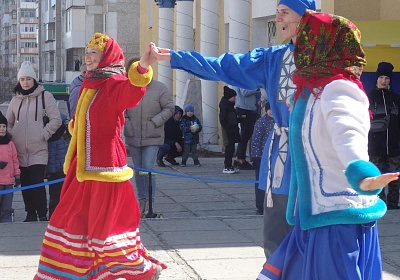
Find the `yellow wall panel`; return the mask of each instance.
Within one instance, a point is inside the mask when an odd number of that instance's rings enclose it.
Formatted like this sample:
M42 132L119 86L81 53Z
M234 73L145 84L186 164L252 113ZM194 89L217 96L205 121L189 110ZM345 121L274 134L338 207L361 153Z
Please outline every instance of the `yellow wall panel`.
M375 47L364 47L364 51L366 55L367 63L366 67L364 67L364 71L367 72L375 72L377 68L378 63L382 61L386 61L392 63L394 67L394 71L396 72L400 72L400 49L399 47L393 48L395 47L383 46L379 46Z

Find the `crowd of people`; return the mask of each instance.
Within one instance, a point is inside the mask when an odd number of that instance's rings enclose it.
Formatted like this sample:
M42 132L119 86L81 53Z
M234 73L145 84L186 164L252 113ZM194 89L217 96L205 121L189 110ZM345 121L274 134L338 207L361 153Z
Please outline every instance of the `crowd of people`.
M48 206L45 186L22 191L27 216L24 222L46 221L51 217L44 237L38 271L34 279L69 277L125 277L129 279L157 279L166 265L152 256L140 241L139 226L140 219L156 196L156 179L152 178L152 193L150 193L148 175L135 170L135 190L130 180L134 172L127 165L127 145L135 167L153 170L155 162L159 167L165 167L164 159L172 165L179 165L176 158L182 156L180 167L186 167L191 156L194 166L200 167L198 148L202 124L193 104L185 104L184 109L174 105L172 95L164 84L153 79L151 64L168 59L172 68L187 71L204 79L226 82L219 105L219 114L225 155L223 173L234 174L241 170L254 170L258 182L255 186L255 204L258 214L263 216L263 244L266 261L257 279L382 279L382 268L376 222L387 210L399 209L400 142L399 115L400 98L391 88L394 66L388 62L378 63L375 86L367 94L360 80L366 60L360 41L360 32L352 22L340 16L317 12L314 0L279 0L277 7L276 21L288 43L268 48L257 48L245 54L225 53L218 57L209 57L193 51L175 51L151 44L141 58L132 58L126 62L122 50L115 39L96 32L86 46L84 69L75 82L73 112L69 127L71 138L68 148L63 138L48 142L63 122L54 97L38 83L35 71L29 62L23 62L18 72L18 82L5 117L0 113L0 190L8 190L17 185L26 186L44 182L46 172L49 179L65 178L64 183L52 187ZM13 222L12 193L0 196L0 222ZM258 112L262 87L268 94L263 116ZM278 80L283 75L295 85L291 89L281 85ZM250 161L246 159L248 147Z

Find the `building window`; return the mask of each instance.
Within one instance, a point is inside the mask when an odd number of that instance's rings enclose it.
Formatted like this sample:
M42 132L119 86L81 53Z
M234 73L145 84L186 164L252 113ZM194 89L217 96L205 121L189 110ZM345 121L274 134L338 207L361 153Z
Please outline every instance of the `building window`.
M55 53L53 52L48 52L46 53L45 54L45 72L48 74L52 74L54 71L54 59Z
M32 64L36 64L36 60L37 60L36 56L26 55L22 56L21 56L20 60L22 61L20 62L27 61L28 61L32 63Z
M276 24L275 20L268 22L268 46L271 46L276 44Z
M36 31L36 25L32 24L22 24L21 23L20 28L21 33L35 33Z
M20 12L21 18L36 18L36 14L35 10L21 10L21 14Z
M46 24L46 41L54 41L55 39L55 23L53 22L49 22L51 23Z
M20 48L37 48L37 42L35 41L21 41L20 44Z
M107 14L103 14L103 30L105 31L102 31L106 34L108 33L107 22Z
M66 22L66 32L70 32L72 28L71 29L72 13L72 9L68 9L66 13L66 18L65 16Z
M76 67L79 61L79 65L81 65L84 60L84 56L85 48L70 48L72 49L67 49L66 54L66 71L78 71Z

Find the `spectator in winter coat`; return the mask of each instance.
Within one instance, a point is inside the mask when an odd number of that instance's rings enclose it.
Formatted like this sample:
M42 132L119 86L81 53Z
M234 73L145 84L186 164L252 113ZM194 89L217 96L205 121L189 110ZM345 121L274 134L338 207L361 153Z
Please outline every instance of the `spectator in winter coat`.
M18 160L17 151L15 146L11 139L12 138L11 134L7 131L7 127L8 123L7 120L0 111L0 191L4 191L12 189L14 184L17 185L19 184L20 176L20 172ZM13 207L12 209L13 194L12 192L4 194L0 194L0 223L13 222Z
M246 170L254 170L254 168L246 159L246 154L248 143L251 138L256 120L257 120L257 96L261 96L260 90L249 90L234 86L230 87L237 92L235 104L235 108L238 116L240 120L240 142L238 143L236 157L237 159L234 163L235 168Z
M225 148L225 153L224 166L223 173L230 174L236 173L236 170L233 168L232 161L235 149L235 143L238 143L240 141L240 137L238 124L238 120L235 108L234 108L236 96L237 95L235 91L227 86L224 86L224 91L223 96L219 104L220 111L219 112L219 119L222 129L223 140L223 144Z
M368 94L370 105L370 110L373 116L371 123L371 128L369 132L368 143L368 148L370 159L382 172L387 171L400 170L400 153L399 144L400 136L399 119L400 115L399 112L400 100L398 95L391 90L391 81L394 67L391 63L385 62L379 62L376 74L376 85ZM388 190L387 196L383 190L379 195L387 204L388 210L399 209L399 190L400 182L397 180L390 183L387 188Z
M126 109L126 122L124 128L125 142L129 147L130 153L135 167L146 169L154 169L154 165L156 161L157 153L159 148L164 142L164 123L174 114L174 105L172 95L164 84L153 79L146 87L146 93L138 105L132 108ZM147 175L141 175L135 169L135 179L140 210L142 214L147 210L149 198L154 201L156 190L156 181L154 176L152 176L152 196L149 197L149 181ZM129 60L126 66L128 71L132 63L139 60L137 57Z
M199 142L199 132L203 129L200 121L194 114L194 108L192 104L188 104L184 106L184 110L185 114L182 118L182 120L180 124L180 128L183 134L184 141L184 145L181 165L182 167L186 166L186 163L189 156L191 154L194 161L194 166L201 166L200 162L199 162L197 150L197 146Z
M165 160L174 165L180 165L174 158L181 156L183 152L183 140L182 133L179 126L180 126L181 119L183 114L183 110L179 106L175 106L175 112L173 116L165 123L164 128L164 144L159 148L157 156L157 165L161 167L165 167L163 159L165 155Z
M264 107L266 114L262 117L257 120L255 124L251 140L251 157L255 171L255 176L256 180L259 180L260 166L261 159L264 148L271 131L273 130L275 124L269 102L267 102ZM259 189L259 184L255 182L255 197L257 212L255 212L259 215L263 215L264 208L264 204L265 190Z
M22 63L17 76L18 82L14 90L15 94L10 103L6 115L9 125L10 131L13 136L13 141L16 145L21 173L20 177L22 186L44 183L45 170L48 160L48 145L47 141L56 131L60 127L61 123L60 113L55 100L52 94L45 90L43 86L38 84L35 71L28 60ZM23 190L22 193L27 215L24 222L43 221L47 221L47 199L45 186ZM43 118L47 114L49 121L45 126ZM45 105L45 111L41 108Z
M80 70L81 74L74 79L71 83L70 88L69 102L70 106L70 116L72 117L76 111L76 107L78 102L80 90L84 79L84 74L86 70L86 63L83 63L80 68Z

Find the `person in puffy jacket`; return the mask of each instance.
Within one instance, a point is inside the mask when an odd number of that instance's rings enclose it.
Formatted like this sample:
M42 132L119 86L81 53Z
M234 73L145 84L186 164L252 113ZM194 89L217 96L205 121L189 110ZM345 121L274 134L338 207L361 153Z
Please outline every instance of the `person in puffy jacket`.
M172 94L162 82L153 80L146 86L146 94L137 106L127 109L125 114L126 118L126 122L124 129L125 142L129 147L130 152L134 166L139 168L148 169L154 169L155 164L159 147L164 143L164 125L174 113L174 106ZM149 198L149 182L147 174L142 175L135 169L135 180L140 209L142 214L147 210ZM152 198L154 202L156 190L156 181L154 176L152 176ZM129 70L133 62L140 60L137 58L131 58L125 66Z
M19 185L20 170L17 155L17 151L15 146L11 139L12 138L11 134L7 131L7 127L8 123L7 120L0 111L0 191L5 191L13 189L13 185ZM13 192L10 193L0 194L0 223L13 222L13 214L14 212L12 206L13 196Z
M275 122L272 116L272 111L270 107L270 103L266 102L264 109L266 114L262 117L257 120L255 124L252 136L251 141L250 157L252 161L255 168L255 179L259 182L260 172L260 166L262 155L265 145L267 141L270 136L271 131L273 131ZM257 182L255 185L255 190L256 214L263 215L264 211L264 206L265 190L259 189L259 183Z
M184 106L184 113L182 120L180 124L180 128L183 134L184 141L184 145L181 166L185 167L190 154L192 156L195 166L201 166L198 157L198 153L197 146L199 143L199 134L202 130L202 126L200 120L194 113L194 108L192 104L188 104Z
M368 97L370 104L370 110L372 114L371 127L368 137L368 152L371 160L382 172L387 171L400 170L400 154L399 143L400 137L399 118L400 116L399 111L400 99L398 95L391 90L391 80L394 68L392 64L387 62L379 62L376 74L376 84L372 90L368 93ZM400 181L392 181L380 194L380 198L386 202L389 210L395 209L399 209L399 193ZM388 191L386 196L385 189Z
M70 107L70 116L72 117L76 111L76 107L78 102L80 90L84 79L84 74L86 70L86 63L83 63L80 68L81 74L72 80L70 87L69 103Z
M223 173L228 174L233 174L237 172L233 167L232 163L232 159L235 151L235 143L238 143L240 141L240 137L238 124L238 120L235 108L234 109L235 104L236 92L232 89L227 86L224 86L224 92L223 96L220 101L219 106L220 110L219 115L219 120L222 128L223 144L225 148L225 153L224 166Z
M183 140L182 133L180 129L180 124L183 113L183 109L176 105L175 108L175 112L173 116L165 123L164 128L164 144L160 146L157 155L157 165L160 167L166 167L163 161L164 155L166 161L173 165L180 165L175 159L183 154Z
M47 168L46 172L48 181L52 181L66 177L63 171L63 166L65 158L67 151L67 144L63 136L57 140L48 143L48 150L49 154ZM49 220L59 202L63 182L59 182L57 183L52 183L49 187ZM61 113L61 117L64 123L67 117Z
M16 145L21 173L20 178L22 187L42 183L44 182L45 170L48 160L48 146L47 141L56 131L60 127L61 123L60 113L55 100L52 94L44 89L43 85L38 84L35 71L28 60L22 63L17 75L18 83L14 89L15 95L10 102L6 115L8 121L10 132L13 136L13 141ZM23 198L27 215L24 222L43 221L47 221L47 207L46 188L43 186L22 191ZM49 121L46 125L44 118L47 115Z

